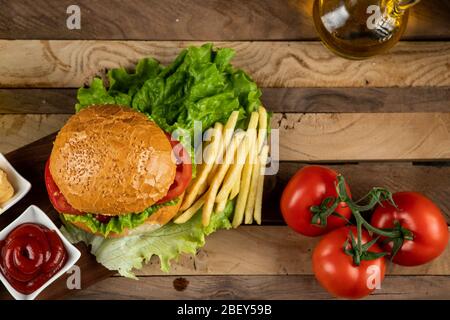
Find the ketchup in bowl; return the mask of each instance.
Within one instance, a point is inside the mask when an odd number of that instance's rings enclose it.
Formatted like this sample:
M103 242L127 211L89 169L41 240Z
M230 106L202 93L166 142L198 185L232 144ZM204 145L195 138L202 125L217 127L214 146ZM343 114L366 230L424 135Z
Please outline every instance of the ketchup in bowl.
M67 260L67 252L60 238L56 232L40 224L28 223L24 223L11 231L5 239L0 241L0 271L14 289L23 294L30 294L38 289L63 268Z

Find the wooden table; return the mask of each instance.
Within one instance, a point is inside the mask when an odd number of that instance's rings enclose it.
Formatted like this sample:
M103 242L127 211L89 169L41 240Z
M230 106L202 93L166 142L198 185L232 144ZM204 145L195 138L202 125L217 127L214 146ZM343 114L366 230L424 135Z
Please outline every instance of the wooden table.
M8 153L58 130L73 112L77 87L89 82L94 75L102 75L106 69L119 66L131 67L141 57L150 55L167 64L183 47L208 41L235 49L237 54L233 64L246 70L263 89L263 102L274 114L272 126L280 129L280 173L275 177L269 177L266 184L263 226L245 226L235 230L218 232L207 239L207 244L195 257L183 256L168 275L160 273L158 260L154 260L139 273L139 282L114 276L73 294L74 299L134 298L157 299L209 298L288 299L328 299L332 298L315 282L310 263L311 251L317 240L299 236L284 226L279 213L278 200L283 187L291 175L305 163L328 163L346 176L356 196L364 194L371 186L384 185L394 191L411 190L421 191L437 202L450 220L450 77L450 1L424 0L413 9L409 25L403 41L387 54L364 61L350 61L334 56L318 42L310 14L312 1L270 0L190 0L77 1L82 13L81 30L68 30L65 25L66 9L74 1L62 0L27 0L23 1L0 1L0 152ZM448 249L439 259L425 266L410 268L391 267L380 291L376 292L367 299L429 298L450 299L450 253Z

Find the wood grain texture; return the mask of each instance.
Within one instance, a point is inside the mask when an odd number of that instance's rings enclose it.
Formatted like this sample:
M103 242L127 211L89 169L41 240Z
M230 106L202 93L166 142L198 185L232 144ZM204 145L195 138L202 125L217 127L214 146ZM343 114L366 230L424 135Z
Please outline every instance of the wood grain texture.
M409 87L407 88L263 88L262 101L266 108L274 112L306 113L319 112L329 113L340 112L374 112L378 113L403 112L446 112L450 111L450 87Z
M74 2L66 0L0 1L0 39L37 39L32 41L0 40L0 89L0 120L0 152L8 152L59 129L73 111L75 88L87 83L96 75L104 76L105 70L118 66L133 67L140 57L152 55L167 65L183 47L211 40L242 42L217 42L218 46L233 47L238 52L234 64L246 70L264 89L263 103L275 112L274 125L281 129L281 158L290 161L443 160L450 160L450 50L450 42L429 42L429 40L450 40L450 2L435 0L422 1L413 11L404 40L426 41L400 43L390 53L367 61L349 61L333 56L319 42L287 42L294 40L317 40L310 15L311 1L239 0L174 0L78 1L82 9L82 30L72 32L65 27L66 7ZM156 258L140 272L140 281L114 277L91 257L82 244L83 257L78 264L82 273L82 291L67 291L65 276L45 291L39 299L52 299L70 295L75 299L331 299L312 276L310 256L317 239L303 238L283 225L277 202L287 181L303 163L282 162L277 176L267 177L264 199L263 227L249 226L213 234L195 257L182 256L169 275L162 275ZM424 193L439 205L450 222L450 184L444 178L450 176L450 168L402 163L370 163L330 165L346 176L356 198L376 184L395 190L415 190ZM450 299L450 252L448 248L442 256L430 264L413 268L391 267L381 289L367 299ZM31 203L38 205L56 221L57 215L48 200L43 182L43 166L50 152L54 135L8 154L8 158L33 185L32 191L6 214L0 217L0 228L11 221ZM0 299L8 298L5 289L0 288ZM167 41L138 41L134 40L171 40ZM306 115L293 112L315 112ZM45 39L73 39L63 41Z
M298 234L286 226L245 226L231 230L220 230L209 236L204 247L198 251L196 256L183 255L177 263L172 264L170 275L313 275L311 261L312 251L320 239L307 237ZM407 268L396 265L389 265L387 273L399 275L450 275L450 250L447 246L447 250L438 258L429 264ZM143 269L136 271L136 275L166 275L160 269L159 259L155 257Z
M209 299L286 299L290 300L321 299L334 299L318 283L313 276L291 276L189 276L181 278L172 276L141 277L138 281L113 277L94 285L87 289L75 292L71 299L166 299L171 300L194 299L200 300ZM364 299L385 299L389 300L400 299L450 299L450 276L387 276L382 284L382 288Z
M403 38L411 40L416 39L425 40L429 38L428 33L429 32L434 34L435 39L442 39L449 40L448 33L450 30L450 1L428 1L422 1L412 8L410 17L408 22L408 26Z
M73 114L76 101L76 89L0 89L0 114Z
M207 246L194 259L184 255L172 271L174 275L178 272L185 274L213 274L217 272L224 272L228 274L249 272L251 274L258 272L273 274L311 274L309 256L315 240L303 237L290 231L284 226L242 227L237 230L219 232L209 237ZM57 220L57 215L49 202L44 186L43 175L44 164L50 152L54 134L25 147L8 154L7 158L20 173L33 184L33 188L29 194L6 214L0 216L0 227L9 223L31 203L37 205L50 215L52 219ZM377 165L371 165L369 171L359 165L353 166L349 165L343 166L350 174L345 174L351 185L358 179L368 182L365 177L372 177L372 182L384 177L394 185L410 186L417 182L419 186L426 182L419 183L420 177L427 177L427 183L438 180L442 180L443 176L448 175L448 168L412 167L394 165L387 171L376 171ZM417 269L405 268L395 268L389 272L395 274L449 274L449 249L442 257L430 264ZM86 258L83 273L88 273L88 280L94 282L110 275L106 270L96 269L95 276L90 273L91 268L98 268L97 264L91 259ZM266 223L267 210L271 210L278 201L273 189L273 181L266 184L268 195L264 199L263 223ZM56 291L59 297L74 292L66 290L66 285L64 279L58 282ZM154 260L143 272L160 274L157 264ZM447 198L450 193L444 189L440 191ZM448 203L448 199L434 199L441 206L441 200ZM402 288L399 293L407 292ZM265 250L253 250L257 247ZM148 292L145 287L142 292ZM296 170L292 166L289 170ZM281 171L276 179L282 175ZM440 291L438 296L443 296ZM284 180L289 179L285 175ZM404 171L398 170L402 167ZM383 169L388 165L384 164Z
M69 115L61 114L24 114L4 115L0 114L0 153L7 153L48 135L60 129L65 123L69 117Z
M406 191L416 191L424 194L437 204L446 218L449 225L450 223L450 185L447 178L450 177L450 165L437 166L423 165L399 162L391 163L386 162L380 163L365 162L367 163L327 164L327 166L344 175L351 188L353 196L358 199L365 195L373 186L382 186L387 188L393 192ZM281 162L279 171L276 176L267 176L265 182L264 213L263 217L266 224L280 224L282 221L278 201L281 197L282 192L291 177L306 164L291 162Z
M217 232L209 237L206 245L196 257L182 256L179 262L173 265L172 274L311 274L310 258L311 252L317 240L300 236L284 226L248 226L233 230ZM408 166L396 164L388 165L368 165L357 165L333 166L333 168L343 173L352 187L353 194L357 199L372 186L379 185L388 187L394 191L404 190L431 191L427 195L440 206L448 203L449 187L441 177L449 175L449 167L440 168L421 166ZM29 203L34 203L50 214L56 216L47 198L42 175L44 164L51 150L53 135L22 149L6 155L24 177L31 181L33 190L24 201L12 209L17 214L23 211ZM268 177L264 201L263 224L282 221L278 211L279 195L286 182L301 164L283 163L277 177ZM396 274L450 274L449 249L444 256L430 264L415 268L394 268L389 273ZM153 259L150 265L144 268L139 274L162 274L157 260ZM2 219L12 219L15 215L2 216ZM264 250L254 250L254 248L264 248ZM34 163L29 165L32 158ZM268 260L268 256L275 258Z
M284 226L249 226L233 230L217 232L209 237L206 245L196 257L183 256L178 263L173 265L172 274L311 274L310 257L312 248L317 240L300 236ZM392 191L413 188L417 183L418 187L411 190L422 191L424 187L435 191L431 194L427 194L440 205L448 202L448 181L438 181L442 179L450 179L449 168L435 168L407 166L403 168L398 164L394 164L390 169L387 165L378 166L378 171L376 165L348 165L334 168L341 168L350 185L356 187L352 190L356 198L368 190L358 190L370 182L370 186L376 185L397 186ZM17 214L23 211L29 203L33 203L55 217L55 213L47 198L42 175L44 164L49 155L54 137L50 136L22 149L7 155L7 157L25 178L31 181L34 188L24 201L13 208L11 214L3 215L1 219L12 219ZM266 186L265 202L263 216L263 224L267 223L266 218L274 219L276 214L278 223L282 222L277 205L269 205L278 203L280 189L298 167L290 166L281 170L275 179L269 177ZM415 268L395 268L389 272L395 274L450 274L450 268L449 249L444 256L430 264ZM139 274L154 274L161 275L158 262L152 259L152 263L145 268ZM445 185L441 190L435 183L441 183ZM365 185L360 186L359 181L365 181ZM267 256L275 257L267 260ZM419 180L425 178L423 182Z
M413 165L409 163L400 162L390 163L367 163L355 164L326 164L344 175L352 187L352 193L356 199L366 194L374 186L385 186L393 192L414 190L425 194L438 204L450 224L450 185L445 178L450 176L450 166ZM50 154L55 135L50 135L29 145L9 153L6 157L16 165L20 173L31 182L35 190L30 196L31 203L35 203L48 212L54 212L52 207L48 201L42 177L42 172L45 162ZM283 225L284 223L280 213L278 204L282 191L290 178L305 164L297 162L281 162L279 172L275 175L266 177L265 186L263 212L263 224ZM22 212L26 207L16 205L16 213ZM30 166L30 158L35 165Z
M306 40L318 39L311 16L313 0L248 0L244 1L234 0L223 1L219 0L192 0L188 1L178 0L144 0L114 1L99 0L93 1L79 0L75 3L81 7L82 19L81 30L69 30L65 24L67 16L66 9L74 1L66 0L33 0L11 1L1 0L0 5L0 38L9 39L118 39L161 40ZM412 10L408 27L403 39L450 39L450 31L448 23L450 16L450 7L448 1L429 0L423 1Z
M317 42L217 42L216 46L235 48L236 56L233 63L237 67L245 69L261 87L377 87L450 86L450 43L442 42L414 42L400 43L387 55L380 55L368 61L352 61L343 59L334 55ZM78 87L90 82L95 75L102 75L106 69L122 66L132 69L140 57L151 56L166 64L172 61L182 48L191 45L199 45L203 42L114 41L75 41L0 40L0 87Z
M443 160L450 159L450 113L316 113L310 114L274 113L272 123L272 128L279 129L279 159L291 161L356 161L379 160ZM66 114L5 114L0 116L0 152L6 153L58 130L63 126L70 115ZM275 156L276 148L272 148Z
M293 113L300 112L324 112L328 113L341 112L382 112L386 113L395 112L446 112L450 110L450 87L414 87L412 88L262 88L262 102L267 109L273 112L288 112ZM73 113L76 100L76 89L0 89L0 114L24 114L28 113L41 114Z
M281 160L302 161L388 160L445 159L450 159L450 113L392 113L388 114L372 113L338 113L330 114L324 113L322 114L274 114L272 121L272 128L279 128L279 152Z

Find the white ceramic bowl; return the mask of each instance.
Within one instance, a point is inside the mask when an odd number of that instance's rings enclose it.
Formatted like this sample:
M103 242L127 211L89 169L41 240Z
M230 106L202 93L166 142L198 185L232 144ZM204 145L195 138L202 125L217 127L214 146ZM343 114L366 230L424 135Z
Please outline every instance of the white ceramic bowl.
M10 232L16 227L24 223L35 223L43 225L52 230L55 230L62 241L68 254L67 262L62 269L51 278L42 286L31 294L27 295L20 293L13 288L0 271L0 280L5 286L12 296L17 300L33 300L47 287L62 275L65 273L77 262L81 255L80 251L67 240L58 229L56 226L45 213L36 206L30 205L20 216L4 229L0 233L0 240L5 239Z
M17 172L2 154L0 152L0 169L6 172L9 181L14 189L14 193L13 197L1 205L0 210L0 214L1 214L10 208L27 194L31 188L31 184Z

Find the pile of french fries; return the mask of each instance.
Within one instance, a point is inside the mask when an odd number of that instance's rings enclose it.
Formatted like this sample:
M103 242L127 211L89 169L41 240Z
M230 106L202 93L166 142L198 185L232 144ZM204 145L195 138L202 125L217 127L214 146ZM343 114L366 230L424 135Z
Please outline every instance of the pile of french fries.
M247 130L236 130L236 124L238 120L239 112L234 110L226 124L216 123L212 131L210 141L204 147L204 159L198 170L197 176L191 183L187 190L180 208L180 213L173 221L178 224L185 223L197 212L202 208L202 224L206 227L209 223L213 212L222 212L225 208L228 201L235 199L235 210L232 223L234 229L243 223L248 224L255 222L261 225L261 214L264 179L264 173L269 151L267 140L267 111L263 106L251 114Z

